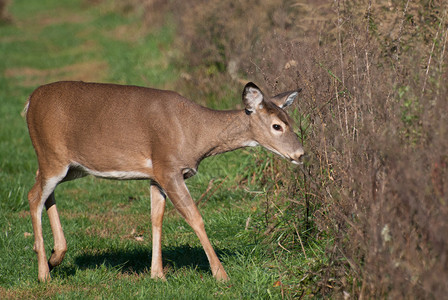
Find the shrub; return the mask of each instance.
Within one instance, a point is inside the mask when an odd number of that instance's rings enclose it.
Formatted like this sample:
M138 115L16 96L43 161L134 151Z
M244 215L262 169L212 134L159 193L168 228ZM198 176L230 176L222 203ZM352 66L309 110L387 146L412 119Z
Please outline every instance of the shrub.
M8 12L8 10L7 8L9 4L9 1L7 0L0 0L0 24L3 23L7 23L11 22L11 18Z
M447 35L446 10L441 4L421 2L413 5L356 3L334 6L334 24L330 20L321 26L328 29L319 38L308 36L297 43L282 38L273 42L265 42L263 56L253 70L274 89L279 81L289 86L300 85L306 87L300 112L311 120L309 136L306 142L308 151L313 152L309 167L305 167L304 178L316 185L304 186L321 206L314 221L336 238L334 246L326 254L332 259L322 274L321 294L330 292L330 286L358 297L441 298L448 290L447 243L443 233L448 229L447 190L447 88L444 82L447 76L445 47ZM285 61L295 62L296 68L286 68ZM399 24L398 30L390 31L394 24Z

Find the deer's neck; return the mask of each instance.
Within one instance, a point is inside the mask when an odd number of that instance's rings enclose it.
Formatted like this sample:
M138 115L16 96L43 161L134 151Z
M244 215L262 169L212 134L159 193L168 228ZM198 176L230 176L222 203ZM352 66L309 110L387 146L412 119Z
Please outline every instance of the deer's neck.
M203 127L203 133L199 138L199 145L204 145L202 148L201 158L203 158L230 151L247 146L252 146L256 143L251 139L249 119L244 111L213 111L209 111L210 114L209 123Z

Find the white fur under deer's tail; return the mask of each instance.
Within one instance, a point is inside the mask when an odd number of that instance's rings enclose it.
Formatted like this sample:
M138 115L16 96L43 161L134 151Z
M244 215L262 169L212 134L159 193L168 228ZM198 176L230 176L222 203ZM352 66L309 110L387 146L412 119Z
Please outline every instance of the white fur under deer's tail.
M30 99L30 97L28 97L28 98L25 105L23 110L21 114L22 117L26 118L26 116L28 111Z

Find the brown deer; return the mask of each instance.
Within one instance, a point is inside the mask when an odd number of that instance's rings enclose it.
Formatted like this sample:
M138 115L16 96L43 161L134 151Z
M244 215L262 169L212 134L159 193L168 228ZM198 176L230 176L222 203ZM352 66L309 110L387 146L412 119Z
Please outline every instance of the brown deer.
M37 88L29 98L25 109L30 138L37 154L38 168L35 183L28 195L35 241L34 247L38 260L38 280L43 281L50 279L50 270L61 263L67 250L66 242L55 203L54 190L59 183L89 175L112 179L150 179L152 235L152 252L151 277L164 279L161 245L162 227L166 195L196 233L207 255L213 276L219 280L227 280L227 275L206 234L202 217L183 180L194 175L202 159L210 156L244 147L260 145L296 164L304 152L297 136L292 129L292 121L283 108L291 104L301 90L286 92L271 98L266 97L254 83L248 83L244 88L242 97L244 110L218 111L203 107L173 92L141 87L79 82L56 82ZM47 211L54 239L54 249L48 262L45 253L41 219L44 205Z

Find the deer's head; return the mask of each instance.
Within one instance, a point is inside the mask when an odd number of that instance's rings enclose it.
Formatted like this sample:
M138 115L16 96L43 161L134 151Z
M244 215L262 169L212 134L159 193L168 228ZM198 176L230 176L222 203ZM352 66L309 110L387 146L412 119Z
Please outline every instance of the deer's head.
M293 129L293 121L283 109L292 104L297 97L300 90L285 92L271 98L265 96L261 90L253 83L249 82L244 88L242 97L246 112L249 122L253 140L265 148L279 155L284 158L289 159L292 163L299 164L299 159L304 153L303 148L296 134Z

